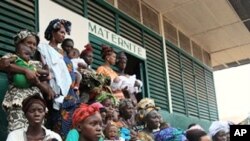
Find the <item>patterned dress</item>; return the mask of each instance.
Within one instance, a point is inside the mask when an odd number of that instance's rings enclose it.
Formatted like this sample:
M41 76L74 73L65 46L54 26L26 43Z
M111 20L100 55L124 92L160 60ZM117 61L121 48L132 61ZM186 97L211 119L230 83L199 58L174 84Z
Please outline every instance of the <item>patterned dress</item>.
M31 86L27 88L18 88L11 84L10 83L9 88L4 97L4 99L2 103L3 108L6 112L7 114L8 126L8 130L11 131L18 129L23 128L28 126L28 122L22 110L22 101L28 97L30 96L38 93L39 94L42 96L42 94L39 88L35 86ZM40 62L38 61L29 61L30 66L31 65L34 65L35 68L41 68L42 66ZM3 56L6 58L13 57L16 55L11 54L7 54L9 55Z
M72 79L72 84L66 97L65 97L61 107L61 115L62 119L61 126L61 133L63 137L67 137L66 136L70 130L72 125L72 117L75 110L78 106L80 103L79 92L76 91L72 88L74 88L75 78L75 73L73 69L73 65L70 59L66 56L65 55L64 60L69 71L70 75Z

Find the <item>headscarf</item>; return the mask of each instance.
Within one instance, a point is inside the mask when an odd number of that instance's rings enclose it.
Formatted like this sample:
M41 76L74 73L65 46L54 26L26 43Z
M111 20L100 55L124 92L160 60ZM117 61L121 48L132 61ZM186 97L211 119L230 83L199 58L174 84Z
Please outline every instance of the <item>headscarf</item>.
M79 123L83 121L90 116L95 114L95 113L99 111L99 106L94 104L88 105L83 103L74 111L72 119L72 123L73 127L76 127Z
M93 51L93 49L90 43L84 46L86 48L81 52L80 57L80 58L84 58L82 57L84 56L88 53L92 53Z
M219 131L223 131L227 133L228 131L229 133L229 126L227 122L221 121L215 121L213 122L212 122L211 126L209 128L209 133L212 137L216 135Z
M26 38L30 36L34 36L36 39L37 44L35 45L38 45L40 41L40 39L36 33L28 31L29 30L25 29L20 31L14 36L14 42L15 46L21 42Z
M46 108L46 103L44 99L37 93L37 94L30 96L25 99L24 100L22 103L22 109L24 113L28 113L27 112L31 106L32 104L36 103L41 105L41 107L42 105L45 110Z
M51 21L50 22L45 31L45 39L50 40L52 37L52 31L57 30L59 30L61 27L62 24L64 26L66 31L68 35L70 35L71 29L71 22L63 19L55 19Z
M153 99L147 98L143 98L137 105L138 112L138 116L139 116L137 120L143 120L147 115L149 113L154 110L159 110L160 108L155 106L155 103Z
M111 99L111 101L113 105L117 105L117 99L113 96L114 95L110 93L105 91L103 91L96 97L96 101L98 102L102 102L107 99Z

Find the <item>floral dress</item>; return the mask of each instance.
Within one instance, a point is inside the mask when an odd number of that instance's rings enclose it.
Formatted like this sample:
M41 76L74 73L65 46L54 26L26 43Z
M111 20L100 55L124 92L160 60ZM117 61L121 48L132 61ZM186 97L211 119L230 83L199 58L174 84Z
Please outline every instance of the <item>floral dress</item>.
M72 88L74 88L75 78L75 73L73 69L73 65L70 59L66 56L65 55L64 60L69 71L70 75L72 79L72 84L66 97L65 97L63 102L61 106L61 115L62 119L61 126L61 133L63 137L66 137L71 128L72 122L72 117L75 110L78 106L80 103L79 92L76 91Z

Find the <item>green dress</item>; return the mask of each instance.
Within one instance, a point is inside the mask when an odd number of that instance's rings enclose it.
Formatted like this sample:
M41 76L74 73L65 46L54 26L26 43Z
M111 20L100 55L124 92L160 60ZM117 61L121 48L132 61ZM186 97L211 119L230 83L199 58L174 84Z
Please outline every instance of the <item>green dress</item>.
M24 74L15 74L13 77L13 83L15 87L20 88L29 88L31 86L30 82L29 82ZM36 70L33 64L31 64L18 57L15 62L16 65L30 70L34 71Z

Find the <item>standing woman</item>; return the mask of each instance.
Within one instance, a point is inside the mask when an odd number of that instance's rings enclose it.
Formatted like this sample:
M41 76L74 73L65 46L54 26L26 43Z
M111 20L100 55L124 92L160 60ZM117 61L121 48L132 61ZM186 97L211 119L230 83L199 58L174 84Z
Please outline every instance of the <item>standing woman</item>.
M54 111L50 115L52 119L51 124L59 123L53 126L53 128L62 134L62 136L66 136L69 130L72 123L72 115L79 102L79 97L73 89L72 85L74 78L70 74L69 69L71 65L72 67L72 63L69 59L66 63L63 56L63 52L58 46L58 44L63 42L66 33L70 35L71 26L71 22L61 19L56 19L51 21L45 31L45 37L49 42L49 44L39 44L38 49L41 54L41 59L43 63L48 65L50 72L51 77L50 84L56 94L56 98L54 99L53 106Z
M116 54L112 48L104 45L102 45L102 52L101 50L102 59L104 59L104 61L105 61L103 65L97 68L97 73L103 74L105 76L109 76L111 79L111 84L114 81L120 81L118 80L117 80L118 74L110 67L113 65L115 65L116 61ZM123 92L120 90L116 90L118 91L114 91L114 95L117 99L121 100L119 99L123 99L125 98Z
M84 59L84 60L87 64L87 69L94 71L91 67L91 65L93 61L93 49L91 45L92 44L88 44L86 45L85 46L85 50L82 51L80 55L80 58Z
M36 93L40 93L42 96L41 91L45 93L49 91L50 91L48 87L44 87L45 85L39 81L38 80L37 82L38 78L36 71L33 71L24 67L17 66L15 63L16 59L16 55L12 54L7 54L0 59L0 63L4 66L0 70L7 72L10 77L9 76L10 79L13 74L23 74L27 78L28 82L32 83L32 86L26 89L15 87L12 83L11 78L9 88L5 95L2 105L4 109L7 113L8 126L8 130L11 131L21 128L26 127L28 122L22 110L22 101L29 96L33 95ZM37 48L37 46L40 40L38 36L34 33L27 30L20 30L22 31L18 32L14 38L14 42L15 46L22 44L28 47L31 51L32 57L35 53ZM41 67L41 65L39 65L40 61L32 61L34 60L28 62L30 63L28 64Z

